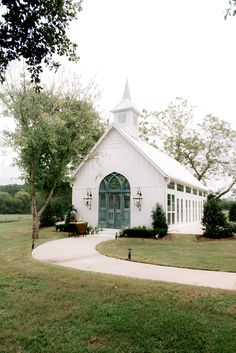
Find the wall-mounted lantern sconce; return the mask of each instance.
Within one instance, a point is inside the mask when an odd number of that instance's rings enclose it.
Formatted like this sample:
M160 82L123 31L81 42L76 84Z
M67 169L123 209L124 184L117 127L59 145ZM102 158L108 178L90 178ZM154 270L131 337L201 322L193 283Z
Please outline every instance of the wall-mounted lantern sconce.
M140 187L137 188L137 193L133 199L134 201L135 206L141 211L141 208L143 199Z
M87 192L85 197L83 199L85 206L89 208L90 211L91 209L92 200L92 196L91 189L89 188L87 188Z

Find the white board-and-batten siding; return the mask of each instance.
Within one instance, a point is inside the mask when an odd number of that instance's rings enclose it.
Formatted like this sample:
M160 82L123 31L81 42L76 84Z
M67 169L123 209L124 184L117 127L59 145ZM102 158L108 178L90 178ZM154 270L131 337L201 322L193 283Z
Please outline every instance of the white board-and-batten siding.
M141 225L150 226L152 222L151 213L153 206L158 202L166 209L166 189L167 185L164 176L159 173L157 169L153 167L151 163L120 134L115 129L111 129L102 141L79 170L75 176L75 180L72 193L72 203L77 209L80 218L89 222L93 226L98 226L99 206L99 187L102 180L109 174L114 172L119 173L125 176L129 182L131 191L130 200L130 226L132 227ZM134 205L133 198L136 194L139 186L142 193L143 201L141 211ZM92 193L92 201L91 210L84 205L83 199L86 195L87 188L90 188Z

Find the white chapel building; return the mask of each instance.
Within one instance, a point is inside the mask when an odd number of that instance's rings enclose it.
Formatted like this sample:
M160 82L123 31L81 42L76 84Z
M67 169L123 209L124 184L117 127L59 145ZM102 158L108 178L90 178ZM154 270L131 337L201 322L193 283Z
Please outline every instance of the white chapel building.
M203 205L206 198L207 188L194 177L188 170L175 160L139 138L138 126L140 113L131 100L127 81L122 100L112 111L115 120L110 127L104 134L89 153L84 162L80 164L75 173L73 179L72 202L79 214L79 218L86 221L92 226L98 226L104 228L120 228L142 226L151 227L152 221L151 212L157 202L162 205L170 228L191 224L200 223L202 215Z

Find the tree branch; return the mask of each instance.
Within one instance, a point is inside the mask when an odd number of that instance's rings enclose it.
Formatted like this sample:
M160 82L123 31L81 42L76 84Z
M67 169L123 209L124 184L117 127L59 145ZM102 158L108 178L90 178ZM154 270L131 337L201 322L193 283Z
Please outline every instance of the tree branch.
M236 183L236 178L234 178L232 182L227 189L222 192L219 194L218 194L216 198L219 199L224 195L229 192Z

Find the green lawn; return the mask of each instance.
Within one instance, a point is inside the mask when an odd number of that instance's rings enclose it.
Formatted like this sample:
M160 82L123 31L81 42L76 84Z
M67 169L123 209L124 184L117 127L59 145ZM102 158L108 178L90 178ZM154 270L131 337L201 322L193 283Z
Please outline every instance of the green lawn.
M108 241L102 243L97 246L98 251L105 255L122 259L127 259L128 248L132 248L132 260L140 262L171 266L183 267L199 269L204 269L236 272L236 239L226 240L198 240L195 236L185 235L177 235L170 238L156 239L121 238L117 240Z
M120 353L236 353L236 292L171 284L160 282L138 280L79 271L42 263L32 259L30 251L31 245L29 221L20 221L16 223L0 223L0 353L85 353L89 352ZM63 233L56 232L52 229L44 229L41 233L40 243L63 236Z
M0 214L0 223L14 222L24 220L33 218L32 217L32 216L28 214Z

